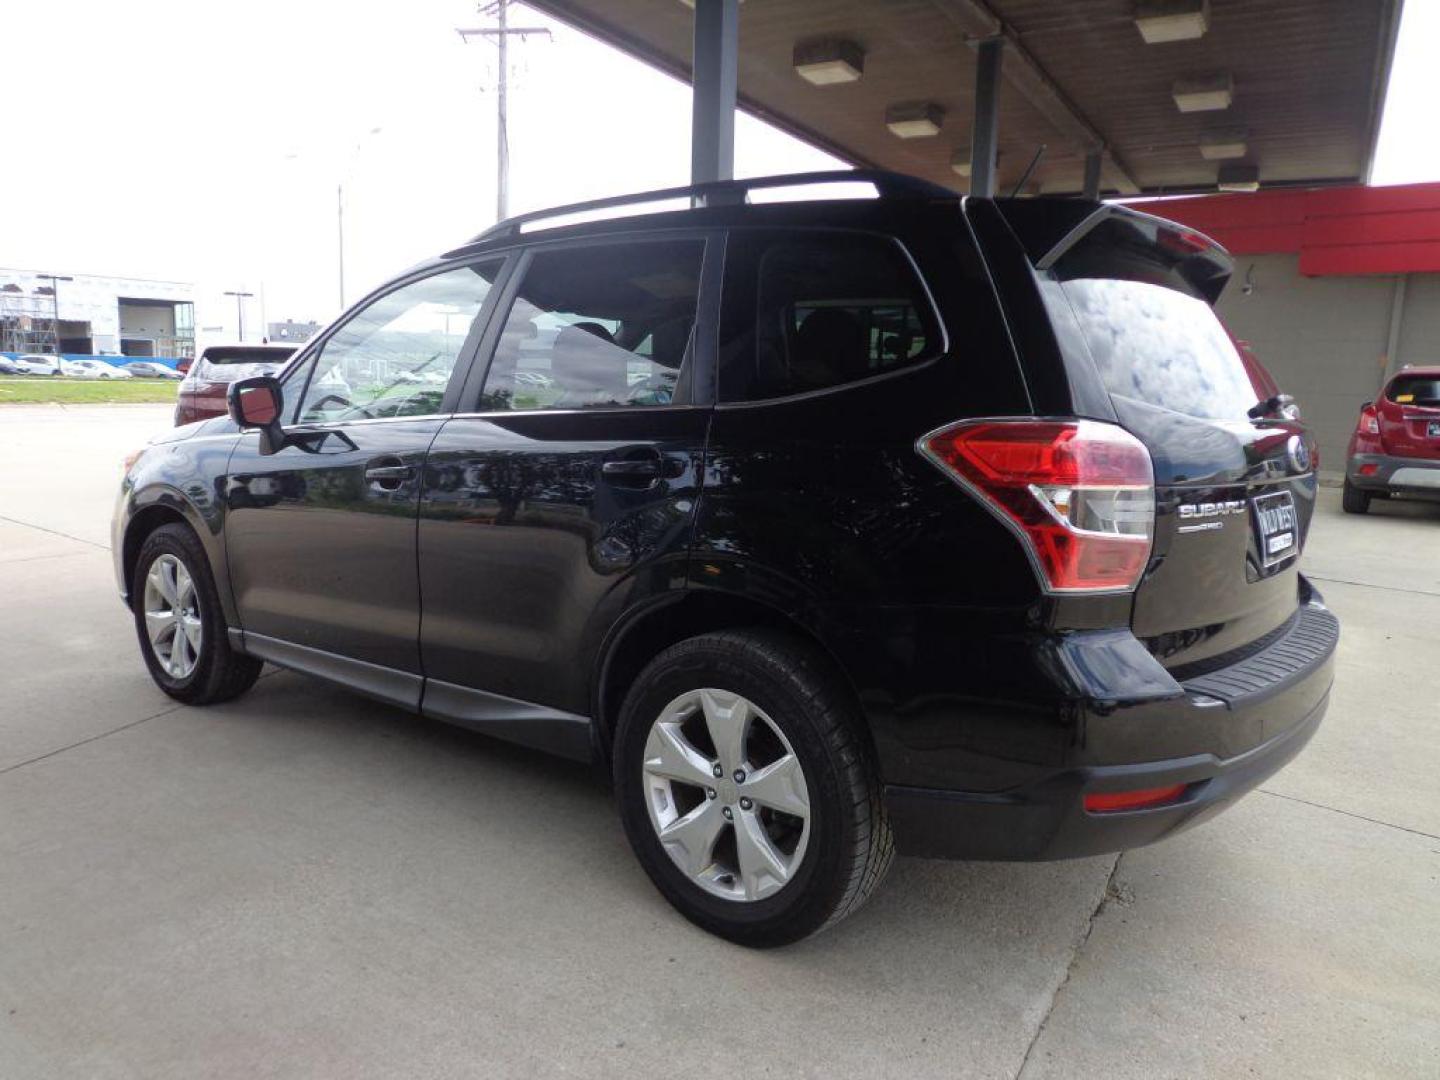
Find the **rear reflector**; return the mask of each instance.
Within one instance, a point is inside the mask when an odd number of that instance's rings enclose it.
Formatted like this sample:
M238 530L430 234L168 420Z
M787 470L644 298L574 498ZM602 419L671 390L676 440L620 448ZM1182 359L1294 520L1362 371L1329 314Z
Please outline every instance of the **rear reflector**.
M1362 464L1358 470L1358 474L1362 476L1373 476L1378 470L1378 464Z
M1176 784L1171 786L1109 793L1094 793L1085 795L1083 801L1084 809L1088 812L1108 812L1138 809L1171 803L1179 799L1188 785Z
M1152 465L1148 450L1137 438L1115 425L1092 421L974 420L947 426L922 438L917 445L921 453L980 498L1023 540L1049 592L1082 592L1132 589L1137 585L1148 563L1153 532L1154 496Z

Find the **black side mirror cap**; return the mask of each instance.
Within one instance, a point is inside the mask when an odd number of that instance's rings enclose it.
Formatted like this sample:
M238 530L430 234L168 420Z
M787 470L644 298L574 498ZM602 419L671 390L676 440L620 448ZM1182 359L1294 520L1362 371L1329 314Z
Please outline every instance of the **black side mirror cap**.
M260 451L264 456L275 453L287 444L281 420L283 409L283 390L279 381L272 376L264 375L236 381L229 386L227 393L227 408L230 417L241 431L258 430L260 434Z

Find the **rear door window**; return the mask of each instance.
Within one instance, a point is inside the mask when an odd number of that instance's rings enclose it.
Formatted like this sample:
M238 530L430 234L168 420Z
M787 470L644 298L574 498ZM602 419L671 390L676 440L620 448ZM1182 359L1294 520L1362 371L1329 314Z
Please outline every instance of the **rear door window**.
M698 239L666 239L543 248L531 256L504 325L480 396L479 411L520 411L661 406L685 401L686 370L691 356L705 241Z
M756 401L833 388L928 360L943 351L942 334L932 304L904 250L892 238L862 233L807 231L735 231L728 242L721 326L720 397L725 402Z
M1185 247L1183 240L1155 235L1156 225L1117 217L1097 227L1059 260L1054 269L1109 393L1202 419L1245 420L1258 395L1238 349L1193 279L1191 259L1197 251Z

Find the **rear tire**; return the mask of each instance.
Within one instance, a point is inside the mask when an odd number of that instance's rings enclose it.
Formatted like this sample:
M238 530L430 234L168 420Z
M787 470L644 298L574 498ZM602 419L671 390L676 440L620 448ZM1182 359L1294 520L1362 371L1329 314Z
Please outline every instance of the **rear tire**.
M894 848L873 756L852 696L821 653L800 640L768 630L714 632L685 640L664 651L641 672L625 699L616 733L613 761L616 796L625 830L639 861L660 892L686 918L706 930L745 946L768 947L789 944L833 925L863 905L889 869ZM782 771L787 781L782 790L773 785ZM739 733L726 743L726 724Z
M157 529L144 539L136 562L131 583L131 602L141 650L154 682L168 695L187 704L200 705L228 701L249 689L259 677L263 662L232 651L219 599L203 546L190 527L173 522Z
M1342 494L1342 508L1346 513L1357 514L1363 514L1368 511L1371 499L1371 493L1355 487L1347 478L1343 483Z

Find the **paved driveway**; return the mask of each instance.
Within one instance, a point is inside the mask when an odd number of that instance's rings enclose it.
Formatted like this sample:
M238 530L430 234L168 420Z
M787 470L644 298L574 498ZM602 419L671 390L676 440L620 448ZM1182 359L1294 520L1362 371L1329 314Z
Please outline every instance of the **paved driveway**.
M242 700L209 710L178 707L149 684L112 582L106 525L123 455L169 419L165 408L0 408L0 906L0 1078L666 1076L682 1077L1436 1076L1440 1060L1440 758L1435 685L1440 661L1440 510L1380 503L1367 519L1341 517L1336 491L1326 491L1306 562L1344 624L1332 712L1308 751L1264 788L1207 826L1133 854L1046 865L950 864L903 860L869 907L835 931L781 952L751 953L704 935L671 913L630 857L606 793L585 770L417 719L289 673L270 673Z

